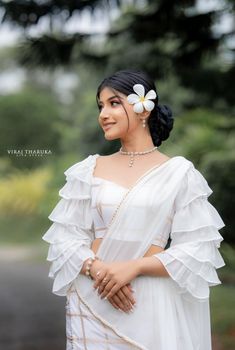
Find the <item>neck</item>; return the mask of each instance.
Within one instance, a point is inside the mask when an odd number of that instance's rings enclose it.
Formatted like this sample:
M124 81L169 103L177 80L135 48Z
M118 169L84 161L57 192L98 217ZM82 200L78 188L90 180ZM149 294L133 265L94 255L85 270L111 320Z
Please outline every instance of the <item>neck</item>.
M128 146L124 144L123 143L121 147L122 151L127 152L141 152L148 151L154 148L155 147L154 144L144 145L142 144L138 146L136 145L137 146L132 145L134 146L128 145Z
M141 152L150 150L155 147L154 146L150 134L145 135L140 137L131 137L124 139L121 140L121 146L123 151L128 152Z
M121 147L124 152L142 152L151 150L154 146L152 138L150 132L149 127L143 128L139 123L139 127L137 129L129 130L129 131L125 136L120 138Z

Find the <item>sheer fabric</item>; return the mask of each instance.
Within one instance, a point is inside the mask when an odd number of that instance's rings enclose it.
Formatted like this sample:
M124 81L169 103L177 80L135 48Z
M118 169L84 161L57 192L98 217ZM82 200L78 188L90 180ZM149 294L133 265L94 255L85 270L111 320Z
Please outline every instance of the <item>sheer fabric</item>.
M69 288L73 285L82 301L94 316L109 327L124 340L140 349L151 350L155 349L157 344L159 350L211 350L209 299L209 287L220 283L215 269L222 266L224 262L218 250L222 237L218 231L224 224L215 208L207 200L212 191L204 178L189 160L180 156L174 157L161 165L154 167L144 174L128 192L108 230L107 230L97 253L99 257L105 261L126 260L142 257L156 238L165 246L170 236L172 240L170 247L164 251L155 255L165 266L169 273L170 277L159 277L139 276L131 283L136 291L137 306L132 314L125 314L115 310L107 300L101 300L93 290L91 280L80 274L83 261L94 254L90 248L94 235L91 205L91 181L98 154L91 156L69 168L65 173L68 182L59 192L62 198L49 217L54 223L43 237L50 245L48 258L52 263L50 270L50 277L54 278L53 292L58 295L66 295Z
M122 198L128 190L128 189L120 185L108 180L101 178L93 176L92 178L91 191L91 202L92 215L94 226L94 232L95 238L103 238L106 233L106 231L117 206L122 199ZM159 239L157 234L157 238L152 241L151 244L163 247L166 245L166 240Z

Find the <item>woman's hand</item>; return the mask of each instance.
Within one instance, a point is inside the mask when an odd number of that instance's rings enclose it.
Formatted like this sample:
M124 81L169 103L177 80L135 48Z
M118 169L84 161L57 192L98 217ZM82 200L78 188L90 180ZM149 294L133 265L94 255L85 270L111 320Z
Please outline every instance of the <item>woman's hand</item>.
M98 292L102 298L106 297L109 298L113 297L122 287L130 283L133 279L137 277L139 273L139 266L136 260L130 260L132 261L106 263L97 261L97 264L93 263L92 267L94 267L91 272L92 276L95 280L94 287L96 290L98 287Z
M112 306L125 312L129 312L133 307L135 305L136 301L133 296L133 290L129 282L127 285L125 285L118 290L112 297L107 297L108 301L112 304ZM99 260L95 260L92 265L90 271L90 273L95 282L99 282L97 274L98 271L105 271L109 266L109 264ZM101 284L100 282L98 290L99 295L103 291L105 287L105 283Z
M133 310L133 307L136 303L136 301L134 297L133 296L133 290L130 284L124 286L112 297L107 298L110 303L111 303L113 307L121 311L127 312L127 313Z

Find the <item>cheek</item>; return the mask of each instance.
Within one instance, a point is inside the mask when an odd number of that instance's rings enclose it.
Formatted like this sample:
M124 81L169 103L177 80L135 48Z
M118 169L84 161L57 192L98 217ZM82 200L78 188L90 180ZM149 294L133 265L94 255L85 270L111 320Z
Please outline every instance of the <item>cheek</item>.
M122 108L118 108L114 110L112 116L113 114L113 116L117 122L117 125L122 128L124 127L127 128L128 122L128 117L125 112ZM130 117L129 118L130 120Z
M129 119L129 127L130 129L134 129L138 126L139 122L138 117L133 111L130 113L128 113Z
M130 124L136 125L137 123L138 125L138 116L133 110L133 105L128 104L124 107L126 107L126 109L129 119Z
M131 105L127 104L125 106L126 111L122 109L120 112L122 114L122 118L127 124L129 119L129 122L130 126L133 125L138 124L138 117L134 111L133 112L133 107Z

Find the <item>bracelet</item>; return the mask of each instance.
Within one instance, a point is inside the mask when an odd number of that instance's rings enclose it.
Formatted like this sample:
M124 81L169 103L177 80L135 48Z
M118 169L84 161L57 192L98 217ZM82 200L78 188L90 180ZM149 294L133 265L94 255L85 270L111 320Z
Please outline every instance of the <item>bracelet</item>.
M90 270L92 265L94 261L99 259L96 255L93 259L93 257L89 258L85 268L85 275L91 278L92 279L93 279L90 273Z

